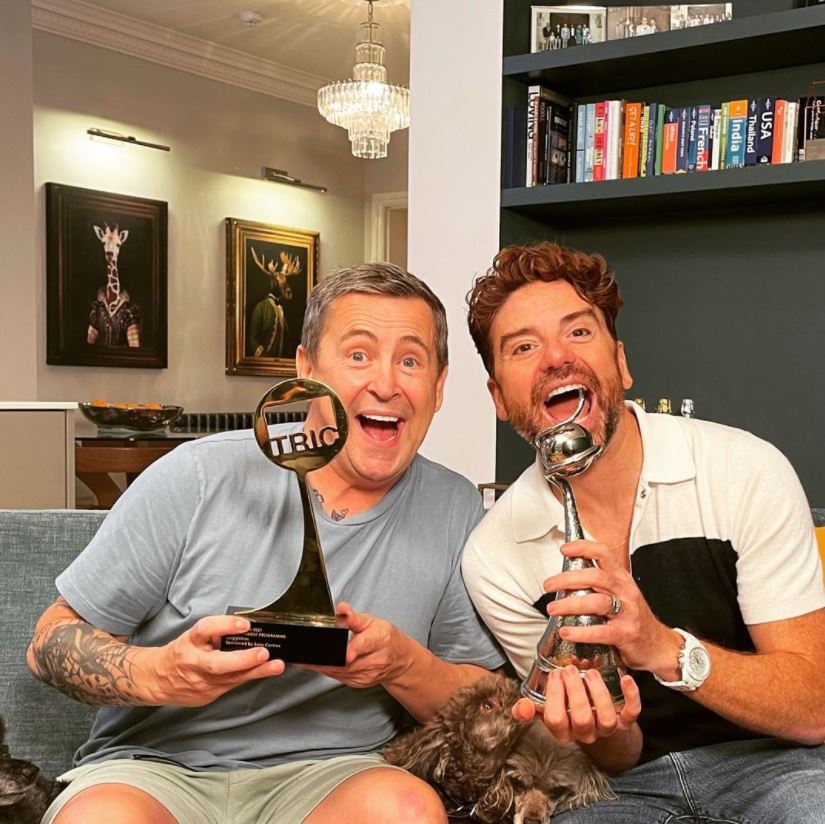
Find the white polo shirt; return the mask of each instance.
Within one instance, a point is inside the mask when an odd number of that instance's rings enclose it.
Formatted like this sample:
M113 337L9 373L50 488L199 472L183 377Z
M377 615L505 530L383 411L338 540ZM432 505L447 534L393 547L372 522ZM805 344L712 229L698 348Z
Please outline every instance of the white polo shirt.
M677 626L729 649L753 651L747 625L791 618L825 607L825 590L809 506L795 472L781 453L768 443L744 431L705 421L643 412L636 404L627 402L639 424L643 449L643 462L631 524L630 545L632 575L657 617L670 627ZM548 623L543 580L561 570L564 538L564 509L553 495L537 460L509 488L467 539L462 565L465 582L477 609L503 647L521 678L534 660L537 643ZM658 729L645 730L651 758L666 751L750 736L689 699L657 684L649 673L634 673L642 691L643 717ZM693 723L695 734L679 741L682 723Z

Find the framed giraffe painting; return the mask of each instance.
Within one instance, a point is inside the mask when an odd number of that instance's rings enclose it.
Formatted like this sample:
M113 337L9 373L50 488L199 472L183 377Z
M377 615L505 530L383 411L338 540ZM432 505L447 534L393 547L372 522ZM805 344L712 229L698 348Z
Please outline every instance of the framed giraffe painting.
M63 365L117 367L162 368L167 367L167 202L48 183L46 189L47 263L47 364Z
M318 266L319 232L228 218L226 222L227 252L227 294L226 373L232 375L291 376L296 374L295 357L300 338L308 295L314 285Z

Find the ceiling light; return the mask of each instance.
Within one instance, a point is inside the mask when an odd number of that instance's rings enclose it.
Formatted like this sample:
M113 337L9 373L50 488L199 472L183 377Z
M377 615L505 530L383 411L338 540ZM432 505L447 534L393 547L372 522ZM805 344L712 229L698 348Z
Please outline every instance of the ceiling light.
M134 145L166 151L170 151L170 147L163 145L140 140L132 136L97 128L88 128L87 133L94 139L108 140L122 142Z
M368 20L361 24L352 79L334 82L321 88L318 93L318 110L329 122L347 129L352 146L352 153L357 157L373 159L386 157L391 131L409 127L409 89L405 86L386 83L385 50L379 39L380 26L373 21L373 0L367 0L369 5Z
M271 167L262 167L262 178L271 182L281 183L305 188L325 193L328 188L322 186L306 183L296 178L289 175L287 171L275 169Z

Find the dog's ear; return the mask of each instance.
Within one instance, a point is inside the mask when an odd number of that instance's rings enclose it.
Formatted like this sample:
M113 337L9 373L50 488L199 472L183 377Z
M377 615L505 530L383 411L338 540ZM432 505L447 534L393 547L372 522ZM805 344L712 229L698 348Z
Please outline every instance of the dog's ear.
M474 806L472 813L474 818L482 822L493 824L508 820L508 814L515 801L514 787L506 771L502 769L497 774L484 793Z
M442 780L449 758L444 739L444 733L433 725L428 724L402 736L395 740L384 750L383 755L388 763L402 767L423 780L432 779L436 781Z
M0 715L0 758L7 760L11 758L9 749L6 740L6 728L4 720Z

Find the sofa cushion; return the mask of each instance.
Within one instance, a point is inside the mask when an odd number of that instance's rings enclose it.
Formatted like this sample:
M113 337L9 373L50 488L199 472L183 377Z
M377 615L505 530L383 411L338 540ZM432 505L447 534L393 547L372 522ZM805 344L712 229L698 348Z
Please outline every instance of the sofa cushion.
M97 530L106 513L76 510L21 511L0 510L0 625L3 629L0 647L0 711L6 720L10 750L13 756L33 760L47 776L53 776L69 768L75 750L86 738L95 709L75 702L35 679L27 669L25 655L38 617L57 595L53 580L86 545Z

